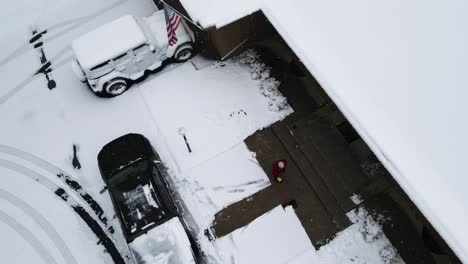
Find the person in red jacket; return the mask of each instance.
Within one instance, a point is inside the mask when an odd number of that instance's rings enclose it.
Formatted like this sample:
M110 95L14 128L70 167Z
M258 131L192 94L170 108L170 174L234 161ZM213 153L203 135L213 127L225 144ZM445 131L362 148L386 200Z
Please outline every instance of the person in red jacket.
M278 183L281 183L283 180L283 175L285 172L287 164L286 160L282 159L277 161L272 164L272 174L275 179Z

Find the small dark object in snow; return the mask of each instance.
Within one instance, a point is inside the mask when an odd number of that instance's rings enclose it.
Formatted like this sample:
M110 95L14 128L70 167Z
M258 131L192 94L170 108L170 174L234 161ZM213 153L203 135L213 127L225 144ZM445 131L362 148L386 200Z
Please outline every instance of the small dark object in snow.
M33 30L33 37L29 40L30 44L34 43L35 42L41 38L42 38L43 35L47 33L47 30L45 30L41 32L38 33L36 30Z
M43 46L43 42L39 42L35 44L34 45L33 47L36 49L39 48Z
M76 169L81 169L81 165L78 159L77 154L77 145L75 144L73 144L73 155L72 164L75 170Z
M65 191L64 189L60 188L58 188L55 192L55 194L61 198L62 200L67 201L68 201L68 195Z
M230 113L229 117L231 117L236 114L239 115L241 115L243 113L245 115L247 115L247 113L243 110L242 109L236 112L235 111L231 113Z
M55 80L49 80L48 83L48 87L51 91L53 88L56 88L56 84Z
M179 128L178 133L182 136L187 147L189 153L193 152L192 151L192 150L188 142L186 135L186 131L184 127L180 127L182 128Z
M292 209L297 209L298 205L296 201L297 200L292 200L283 205L284 208L288 206L292 206L294 208Z
M108 187L106 186L104 186L102 190L101 189L100 194L102 194L107 191Z
M208 239L210 242L214 240L214 239L209 229L205 229L204 234Z

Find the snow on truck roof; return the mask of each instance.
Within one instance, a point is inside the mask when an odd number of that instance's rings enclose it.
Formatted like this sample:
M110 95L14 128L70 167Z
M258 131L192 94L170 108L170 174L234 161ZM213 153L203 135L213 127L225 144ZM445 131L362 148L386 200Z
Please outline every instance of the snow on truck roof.
M130 15L126 15L101 26L81 36L73 41L72 46L74 53L82 68L86 69L90 69L108 60L124 53L134 48L147 42L146 36L134 17Z
M468 23L468 2L455 0L430 2L421 0L410 2L402 0L388 1L358 0L354 1L324 0L299 0L286 3L279 0L241 0L232 5L230 1L201 0L197 1L181 0L191 18L205 27L223 25L261 9L266 16L333 100L401 186L444 238L463 262L468 262L468 179L468 139L468 126L466 115L468 111L468 35L465 30Z

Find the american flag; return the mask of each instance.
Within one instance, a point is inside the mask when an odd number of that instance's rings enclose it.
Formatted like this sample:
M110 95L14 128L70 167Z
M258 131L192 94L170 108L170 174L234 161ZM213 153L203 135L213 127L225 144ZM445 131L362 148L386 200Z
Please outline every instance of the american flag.
M181 18L177 13L171 10L170 12L170 16L168 15L170 8L166 7L165 6L165 11L167 23L168 42L170 46L174 45L176 44L178 40L176 35L176 31L180 24L182 19Z

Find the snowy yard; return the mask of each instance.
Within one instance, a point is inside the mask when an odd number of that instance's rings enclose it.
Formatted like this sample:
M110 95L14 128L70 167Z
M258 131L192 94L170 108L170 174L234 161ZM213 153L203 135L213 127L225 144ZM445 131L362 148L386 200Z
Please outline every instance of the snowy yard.
M112 260L94 234L69 206L81 206L89 212L127 260L131 258L107 192L101 192L104 186L97 165L97 154L103 145L120 136L130 132L143 134L149 139L168 167L174 189L183 200L189 223L197 232L202 248L213 263L261 263L268 259L268 263L383 263L379 255L389 242L384 236L370 243L364 242L358 223L346 230L327 246L316 252L292 209L277 208L261 217L246 227L211 243L203 235L203 230L208 228L219 210L268 186L270 182L243 140L255 131L282 119L292 112L278 93L268 76L245 58L216 63L201 70L196 70L191 63L171 65L161 72L136 85L123 95L112 99L96 98L88 88L74 77L70 65L72 58L70 43L77 36L103 23L128 13L143 16L149 15L155 10L151 0L128 1L64 1L25 1L4 9L2 24L11 24L12 30L0 34L0 73L3 83L0 93L0 170L4 179L0 187L0 231L3 235L0 258L6 263L111 263ZM45 52L52 61L52 75L58 86L49 91L44 75L31 75L41 66L37 52L28 44L32 27L47 31L43 38ZM56 175L67 171L104 210L103 216L96 217L79 192L75 192ZM81 165L81 170L73 167L73 145L77 145L77 157ZM54 193L57 188L63 188L70 196L66 202ZM17 17L10 11L21 6L28 15ZM182 133L186 136L192 152L188 151ZM104 216L109 222L106 226L101 220ZM284 228L274 232L278 225ZM110 224L115 230L114 234L109 228Z

